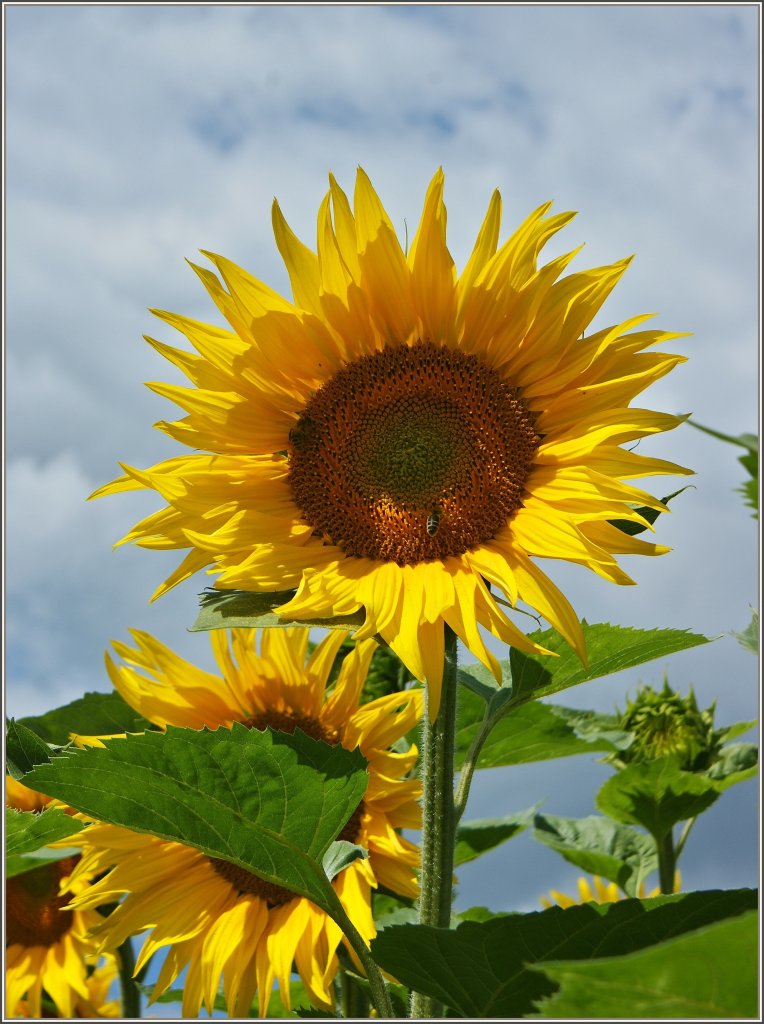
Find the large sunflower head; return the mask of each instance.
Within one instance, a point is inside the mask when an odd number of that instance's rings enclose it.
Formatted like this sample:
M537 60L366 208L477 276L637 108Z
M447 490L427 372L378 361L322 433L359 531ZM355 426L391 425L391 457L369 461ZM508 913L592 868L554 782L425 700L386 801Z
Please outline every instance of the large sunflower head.
M111 681L127 702L157 726L230 727L232 723L291 732L298 728L316 739L361 751L368 760L369 784L363 799L339 837L367 848L370 858L352 863L332 883L350 919L368 941L375 935L371 904L372 890L381 885L399 895L415 897L418 849L397 830L420 827L419 782L407 777L416 762L417 749L392 750L422 716L422 693L418 690L392 694L360 706L359 698L375 645L371 640L358 644L345 657L330 693L326 686L345 632L333 631L309 654L307 629L272 629L257 635L254 630L213 631L210 635L220 674L209 673L187 662L148 634L133 631L134 646L114 644L122 664L106 656ZM332 982L338 968L339 927L315 905L224 860L213 859L190 847L109 825L94 825L77 836L84 853L78 871L103 875L72 902L74 906L91 908L126 896L98 931L105 949L114 949L130 935L151 928L137 962L138 971L158 949L169 947L153 992L156 999L186 966L182 1014L194 1017L204 1005L211 1014L221 980L230 1016L247 1016L257 990L260 1016L265 1016L274 980L278 982L285 1005L289 1008L289 977L295 968L315 1005L333 1007Z
M101 921L100 915L92 910L74 910L66 908L71 896L61 894L63 890L71 892L71 877L79 859L75 856L67 856L5 879L6 940L6 1007L9 1017L100 1017L118 1017L120 1010L118 1002L109 997L117 975L116 962L112 956L101 957L89 931ZM19 810L39 812L55 802L6 776L6 805ZM88 882L83 875L78 885L81 890Z
M188 376L192 386L149 385L185 410L184 418L157 426L195 451L142 471L124 466L126 474L96 494L139 488L155 489L168 505L139 523L124 539L147 547L191 549L180 566L157 590L157 595L208 565L218 588L297 592L279 611L293 618L331 617L366 610L358 638L381 634L417 678L429 681L432 716L439 702L446 622L499 679L501 672L478 627L525 651L541 651L509 619L491 587L503 592L513 608L520 600L543 615L585 659L581 625L569 602L534 562L536 556L577 562L618 585L634 582L616 563L617 554L660 554L668 549L625 535L610 520L646 523L636 505L666 511L663 503L624 480L688 470L620 446L678 425L680 418L629 406L634 397L684 359L654 348L677 334L641 328L645 315L588 334L593 319L630 260L562 276L575 251L538 266L539 250L573 215L550 215L550 203L537 208L500 247L501 196L494 193L471 255L460 275L447 247L442 171L429 185L419 227L406 253L366 174L358 170L353 206L333 178L318 213L316 251L297 240L274 203L273 230L292 283L290 302L222 256L206 253L218 273L194 267L229 326L226 330L163 311L156 314L185 335L194 352L147 340Z

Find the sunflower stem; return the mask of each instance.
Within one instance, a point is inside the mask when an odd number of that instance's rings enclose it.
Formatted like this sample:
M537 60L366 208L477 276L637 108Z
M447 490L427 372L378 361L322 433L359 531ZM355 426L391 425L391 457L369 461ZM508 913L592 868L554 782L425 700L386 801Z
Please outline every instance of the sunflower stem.
M141 1018L141 1009L140 992L134 977L135 965L135 955L129 936L120 946L117 951L117 957L119 968L119 975L122 1000L122 1009L123 1017L127 1019Z
M330 905L326 909L330 911L332 917L340 927L364 969L369 985L371 1000L378 1016L382 1018L393 1018L395 1015L383 977L379 968L373 958L369 948L361 935L351 921L335 892L331 889Z
M430 722L428 691L422 728L422 755L423 803L421 893L419 904L419 924L436 928L449 928L452 906L455 823L454 784L454 755L456 726L457 640L455 633L445 625L445 654L440 708L434 721ZM432 1018L442 1016L444 1007L437 999L414 992L411 1007L411 1017Z
M661 841L657 842L658 852L659 882L661 894L672 894L674 890L674 884L676 860L673 837L673 831L669 830Z
M487 713L464 759L461 769L454 799L455 814L454 819L454 827L456 828L465 810L474 773L477 766L478 758L486 739L496 723L498 716L489 717Z
M675 863L678 862L680 856L683 850L692 828L697 819L697 816L687 820L680 835L675 851Z

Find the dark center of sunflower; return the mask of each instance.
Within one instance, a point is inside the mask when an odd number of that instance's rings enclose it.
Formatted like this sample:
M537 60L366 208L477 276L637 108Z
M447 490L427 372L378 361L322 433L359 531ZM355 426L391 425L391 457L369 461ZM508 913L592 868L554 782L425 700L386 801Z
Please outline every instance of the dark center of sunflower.
M298 897L293 892L262 879L243 868L228 861L210 857L209 860L217 874L229 882L239 895L255 895L265 900L270 908L283 905ZM246 727L262 730L268 727L291 734L298 728L312 738L336 745L339 740L338 732L328 728L316 719L289 711L276 711L268 709L242 721ZM364 813L364 804L362 800L337 838L355 842L360 834L361 821Z
M294 499L316 536L340 547L349 555L405 565L457 555L492 538L521 506L538 441L532 415L514 388L476 357L421 341L416 346L391 348L359 359L341 369L311 397L291 434L289 479Z
M73 856L50 863L7 879L5 884L6 900L6 946L20 944L26 947L38 946L51 947L70 930L73 920L73 912L61 909L71 900L70 896L59 896L59 886L62 878L71 874L79 857Z

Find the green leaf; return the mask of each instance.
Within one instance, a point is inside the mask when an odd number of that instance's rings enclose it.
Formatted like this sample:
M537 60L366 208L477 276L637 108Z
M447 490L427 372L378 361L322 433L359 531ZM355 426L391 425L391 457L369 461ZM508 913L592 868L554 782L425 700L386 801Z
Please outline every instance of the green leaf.
M226 859L262 878L309 899L333 915L335 895L320 864L324 855L363 797L368 781L366 763L359 750L353 752L309 738L299 730L292 735L268 730L249 730L235 722L232 729L194 730L169 727L166 734L151 732L106 741L105 748L72 749L33 770L24 780L36 789L65 801L97 819L192 846L213 857Z
M723 727L718 730L718 738L719 742L723 743L742 735L758 724L756 719L732 724L728 726Z
M36 851L49 844L75 835L85 827L85 823L73 817L60 808L54 807L47 808L40 813L29 811L19 811L6 807L5 815L6 835L6 854L11 855L27 854Z
M81 851L77 848L71 847L56 849L46 847L36 852L22 855L7 855L5 862L5 870L6 878L11 878L39 868L44 865L78 855Z
M561 854L565 859L591 874L599 875L615 883L631 897L639 896L639 887L658 865L655 843L650 837L629 827L599 816L594 816L578 819L548 815L536 814L535 819L534 837Z
M504 917L509 916L509 912L493 911L483 906L476 906L452 915L452 928L465 921L470 921L481 922L494 919L498 917Z
M621 749L629 744L632 735L616 729L616 718L587 711L578 711L540 702L529 702L516 705L493 726L479 755L477 768L486 768L527 763L580 754ZM461 766L475 736L481 727L485 710L485 703L472 693L462 690L457 707L456 760L457 770ZM504 691L511 698L511 689Z
M358 859L368 859L370 853L364 848L344 840L339 840L332 843L322 860L322 865L327 878L331 881L347 867Z
M49 743L66 744L71 733L90 735L108 735L142 731L155 728L152 723L142 717L115 691L106 693L92 691L68 704L39 716L22 718L18 722Z
M695 817L715 802L721 790L719 784L705 774L683 771L674 757L663 757L652 761L629 764L606 781L597 795L596 805L601 812L624 824L642 824L659 843L677 822Z
M755 655L759 654L759 614L757 610L752 609L752 616L751 621L747 627L741 632L732 632L731 635L735 637L743 647Z
M6 771L14 779L18 781L37 764L49 761L52 752L50 747L33 732L12 719L7 723L6 732Z
M749 474L751 479L747 480L737 490L744 495L745 504L754 509L754 518L758 518L758 460L759 440L757 435L746 433L736 436L728 435L689 420L690 424L699 430L727 443L733 444L746 449L746 453L739 457L739 461Z
M729 435L700 424L692 419L686 421L693 427L720 440L746 448L749 453L758 453L759 444L757 435L746 433L735 436Z
M190 631L203 631L221 628L253 628L307 626L326 628L351 629L359 627L365 620L365 613L362 609L350 615L327 618L294 619L277 615L275 610L293 598L296 591L284 591L265 593L242 591L228 591L206 590L200 597L200 612Z
M625 956L587 961L554 961L544 965L544 974L560 986L560 991L540 1003L538 1016L565 1019L576 1018L639 1019L757 1018L758 987L758 915L751 911L732 919L715 923L686 935Z
M626 534L632 536L637 535L646 531L648 527L640 523L629 520L610 520L609 523ZM659 510L645 506L632 505L631 507L651 525L653 525L661 513ZM688 489L693 488L693 485L687 485L675 492L660 499L664 505L668 505L671 500Z
M535 806L523 811L497 819L478 819L463 822L457 827L454 861L455 866L470 862L482 854L500 845L526 829L533 821Z
M509 915L482 922L465 922L453 931L409 924L385 929L372 943L372 954L379 965L412 989L445 1003L458 1016L473 1018L498 1017L517 1018L531 1013L537 1000L553 993L556 984L531 967L544 961L579 960L623 956L756 908L757 896L755 889L690 893L644 900L628 900L602 905L592 903L563 910L557 907L538 913Z
M722 791L739 782L745 781L755 776L757 772L758 760L758 749L756 745L747 743L729 744L723 747L717 756L712 766L704 774L715 782L718 790Z
M47 844L65 839L74 835L85 827L85 823L69 815L61 808L47 808L40 813L21 811L6 807L5 817L6 831L6 877L10 878L39 867L43 864L62 859L73 854L71 849L47 849Z
M649 661L711 642L710 638L678 629L656 629L644 630L607 624L590 625L584 621L582 625L588 660L588 667L582 666L577 656L559 634L554 629L530 634L531 638L560 656L555 658L531 656L513 649L510 655L512 686L512 706L553 694L573 686L643 664Z
M471 664L457 669L457 681L481 699L484 703L489 704L498 693L511 691L511 681L508 673L509 669L508 662L504 661L501 665L503 672L501 688L494 678L493 673L480 663Z

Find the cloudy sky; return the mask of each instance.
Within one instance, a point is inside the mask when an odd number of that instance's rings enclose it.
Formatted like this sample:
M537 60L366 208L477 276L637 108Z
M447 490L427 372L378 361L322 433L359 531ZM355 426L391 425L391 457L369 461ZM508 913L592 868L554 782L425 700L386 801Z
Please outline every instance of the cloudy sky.
M368 171L401 235L416 225L426 184L438 166L445 168L450 246L459 267L465 262L494 186L504 197L505 233L543 201L580 212L548 254L587 243L575 266L582 269L636 252L636 259L603 311L598 326L655 310L659 327L693 333L672 346L691 359L648 392L648 407L684 414L728 433L757 432L758 148L757 77L758 5L688 6L32 6L5 5L6 52L7 688L7 712L22 716L66 703L86 690L110 688L103 669L103 649L131 627L146 628L199 664L211 664L207 637L188 633L204 578L188 582L149 608L146 600L177 557L112 545L137 519L158 507L151 495L129 495L86 503L87 494L117 473L117 459L143 467L179 453L178 446L150 427L175 409L142 386L145 381L178 379L141 335L178 342L146 309L155 306L219 322L186 260L203 248L223 253L281 291L289 284L270 232L270 204L276 195L294 231L312 244L316 214L331 169L349 191L358 163ZM758 600L756 524L734 490L744 479L733 449L685 426L639 450L693 467L698 473L658 532L674 553L628 565L639 586L618 589L576 567L549 567L583 617L635 626L676 626L716 636L745 627ZM563 697L570 705L611 711L640 681L660 684L664 669L682 692L692 683L703 705L716 699L719 723L756 717L756 660L727 635L708 647L579 688ZM753 884L757 876L756 785L750 782L729 793L697 828L684 860L688 888ZM482 773L468 816L498 816L543 800L549 814L591 814L594 794L607 769L583 757L519 770ZM572 887L575 870L524 835L462 875L460 903L530 910L549 886Z

